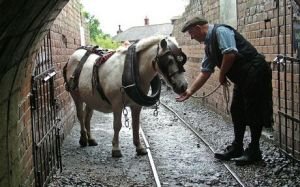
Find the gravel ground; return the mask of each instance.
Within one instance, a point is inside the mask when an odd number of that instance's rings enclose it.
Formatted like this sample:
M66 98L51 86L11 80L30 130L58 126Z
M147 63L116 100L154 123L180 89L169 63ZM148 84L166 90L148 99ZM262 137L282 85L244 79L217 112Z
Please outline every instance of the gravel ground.
M147 156L136 156L135 148L132 142L132 136L131 129L125 127L120 130L120 140L123 157L119 158L112 158L111 154L111 143L113 135L112 120L113 119L112 114L105 114L97 112L94 112L91 123L91 131L99 146L94 146L80 147L79 143L80 131L80 127L78 121L64 141L62 147L62 155L63 171L55 174L49 186L52 187L80 187L84 186L95 187L107 187L132 186L136 187L149 186L155 186L154 180L150 168Z
M300 163L294 163L283 154L280 154L279 148L276 145L272 138L273 136L271 130L265 130L261 139L261 149L263 153L263 162L252 166L237 166L231 161L226 162L238 175L247 186L263 186L261 187L270 186L300 186ZM208 110L200 104L199 99L195 98L191 98L183 103L179 103L175 101L176 95L170 92L163 92L161 101L168 105L193 127L197 129L200 134L206 139L214 150L219 151L223 151L223 149L233 141L233 127L232 123L225 120L219 115L213 112ZM245 135L244 145L247 146L250 140L249 128Z
M150 165L147 156L136 156L134 147L132 141L131 129L123 127L120 133L120 139L123 157L119 158L111 158L111 142L113 133L112 126L112 115L95 112L91 123L94 136L99 144L97 147L80 147L78 143L79 137L79 126L78 122L64 141L62 148L63 171L55 174L49 186L53 187L60 186L132 186L136 187L145 186L155 186L154 178L150 169ZM198 139L194 135L191 131L187 129L177 117L161 105L159 108L157 117L153 116L153 108L145 108L142 112L141 121L141 125L148 139L150 147L162 186L237 186L237 184L225 169L221 162L215 159L213 153ZM298 163L294 164L283 155L281 155L278 148L273 143L272 139L263 137L261 141L261 146L264 162L250 166L235 166L234 162L226 162L237 174L247 186L300 186L300 167ZM224 119L219 115L207 109L200 104L198 99L192 98L182 103L175 102L175 94L163 87L162 92L161 101L169 106L197 130L216 151L221 151L226 145L230 144L233 138L232 133L233 133L232 124ZM245 137L245 145L250 142L248 131Z
M232 177L222 164L216 160L210 152L207 146L204 145L189 129L182 125L182 122L173 114L165 108L161 107L159 110L159 117L155 118L148 115L143 115L142 121L144 121L143 128L151 147L151 151L153 155L154 161L157 166L157 170L162 186L168 187L183 186L237 186L237 182ZM144 110L144 114L149 114L150 113Z

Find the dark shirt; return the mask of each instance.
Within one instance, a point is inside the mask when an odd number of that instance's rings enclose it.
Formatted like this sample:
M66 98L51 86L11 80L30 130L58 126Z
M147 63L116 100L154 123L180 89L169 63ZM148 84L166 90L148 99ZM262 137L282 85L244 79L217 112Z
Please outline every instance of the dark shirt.
M235 36L234 31L224 26L220 26L216 29L216 33L219 46L218 44L218 46L222 54L233 53L238 53L238 50L236 46ZM214 71L214 69L217 64L218 63L211 58L206 55L205 55L202 61L202 65L201 70L203 72L209 72L213 73ZM208 32L205 39L204 44L210 46L210 45L212 38L212 32L214 25L210 24L208 30ZM210 51L212 50L210 49L209 49Z

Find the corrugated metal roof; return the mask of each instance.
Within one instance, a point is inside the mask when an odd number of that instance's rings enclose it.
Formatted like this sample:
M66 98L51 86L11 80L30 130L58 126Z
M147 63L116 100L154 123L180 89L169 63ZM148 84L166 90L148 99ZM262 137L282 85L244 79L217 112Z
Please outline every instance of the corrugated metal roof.
M138 26L132 27L120 33L113 37L114 40L119 41L126 41L126 40L130 41L134 41L151 36L157 35L161 35L170 36L172 33L173 29L173 25L170 23L166 23L164 24L158 24L152 25Z

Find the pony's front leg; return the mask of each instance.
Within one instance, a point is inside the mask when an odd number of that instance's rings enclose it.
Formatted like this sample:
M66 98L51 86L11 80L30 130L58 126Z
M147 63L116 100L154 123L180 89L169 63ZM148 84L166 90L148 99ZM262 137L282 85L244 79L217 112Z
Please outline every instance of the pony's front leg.
M138 155L146 155L147 153L147 151L143 145L141 144L140 139L139 132L140 122L140 118L141 108L143 107L137 106L133 106L129 108L131 108L132 122L133 141L133 142L136 147L137 156Z
M85 127L87 132L87 136L88 140L87 141L89 146L96 146L98 145L95 139L92 137L90 127L90 122L93 114L93 110L89 107L86 104L85 111L85 118L84 116Z
M112 142L112 157L122 157L121 148L120 150L119 143L119 133L121 129L122 126L121 119L122 110L116 110L118 111L114 111L113 114L114 119L113 120L113 124L114 134Z

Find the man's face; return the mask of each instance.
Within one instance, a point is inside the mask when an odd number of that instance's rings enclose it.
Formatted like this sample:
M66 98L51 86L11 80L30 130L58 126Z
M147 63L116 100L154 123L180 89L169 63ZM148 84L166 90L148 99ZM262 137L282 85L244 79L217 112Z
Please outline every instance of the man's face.
M200 42L200 43L204 41L206 36L206 32L204 32L204 28L201 28L204 26L200 25L195 25L197 26L191 27L188 31L188 32L191 37L191 39L195 39L196 41Z

